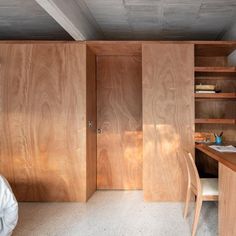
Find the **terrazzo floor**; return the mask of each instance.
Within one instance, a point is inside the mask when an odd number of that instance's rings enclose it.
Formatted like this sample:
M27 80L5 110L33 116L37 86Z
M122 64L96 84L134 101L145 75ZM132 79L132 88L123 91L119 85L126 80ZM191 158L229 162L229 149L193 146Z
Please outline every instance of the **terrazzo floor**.
M143 201L142 191L97 191L87 204L81 203L19 203L19 222L12 236L173 236L189 236L191 231L191 226L193 218L193 203L190 207L190 213L188 219L184 220L182 214L184 205L181 203L152 203ZM203 204L197 235L202 236L213 236L217 235L217 203L213 202L205 202Z

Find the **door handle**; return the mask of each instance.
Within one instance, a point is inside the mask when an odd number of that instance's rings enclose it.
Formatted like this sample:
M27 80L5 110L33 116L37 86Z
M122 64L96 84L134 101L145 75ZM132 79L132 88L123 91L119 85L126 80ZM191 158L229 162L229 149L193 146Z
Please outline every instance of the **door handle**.
M102 133L102 129L100 128L98 128L97 131L98 134L101 134Z

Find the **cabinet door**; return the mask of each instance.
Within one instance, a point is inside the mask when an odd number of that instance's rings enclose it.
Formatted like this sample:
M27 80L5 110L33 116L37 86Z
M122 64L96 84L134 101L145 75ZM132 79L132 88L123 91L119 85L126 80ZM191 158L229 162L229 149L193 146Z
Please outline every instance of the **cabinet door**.
M0 73L0 131L1 135L0 140L0 173L6 177L10 183L18 201L86 201L86 195L86 155L85 145L86 141L86 94L85 45L68 43L10 44L0 44L0 62L1 66Z
M185 195L185 169L182 148L186 149L193 153L194 147L193 135L194 129L194 47L192 44L144 44L143 47L143 148L143 174L144 182L143 180L144 198L148 201L176 201L183 200Z

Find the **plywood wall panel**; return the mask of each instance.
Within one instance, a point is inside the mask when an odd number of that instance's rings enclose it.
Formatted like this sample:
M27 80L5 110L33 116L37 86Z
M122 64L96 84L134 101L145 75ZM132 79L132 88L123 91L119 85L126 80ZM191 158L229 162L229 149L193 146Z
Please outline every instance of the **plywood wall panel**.
M141 81L142 77L141 60L140 56L99 56L97 62L97 79L98 93L97 97L98 101L97 110L98 128L103 130L97 137L97 185L98 189L142 189L142 95L142 83Z
M32 48L24 45L20 47L4 45L1 45L0 50L0 65L1 63L0 72L0 107L1 111L0 120L1 137L0 142L0 163L1 175L4 175L10 182L13 187L14 192L21 192L26 195L37 196L37 189L34 184L36 181L36 175L32 167L35 167L35 160L30 158L31 150L28 149L31 144L26 137L29 133L28 129L26 129L26 123L24 119L27 109L26 105L27 101L27 88L29 85L30 79L27 70L29 68L30 58L32 58ZM20 182L20 186L16 184Z
M222 236L227 236L236 235L236 226L235 222L236 210L236 203L235 199L236 189L236 172L232 170L220 163L219 166L219 213L218 217L219 225L219 235Z
M178 201L184 199L185 191L185 185L183 157L182 148L183 148L193 153L194 149L193 135L194 127L194 90L194 50L193 45L177 44L144 44L142 53L143 61L143 155L143 173L144 177L143 181L144 197L146 201Z
M86 201L86 195L86 96L86 74L85 65L86 47L82 44L73 45L69 44L11 44L7 45L1 44L0 49L0 88L1 92L0 99L0 127L1 131L0 145L1 149L0 158L0 173L8 179L18 200L23 201Z

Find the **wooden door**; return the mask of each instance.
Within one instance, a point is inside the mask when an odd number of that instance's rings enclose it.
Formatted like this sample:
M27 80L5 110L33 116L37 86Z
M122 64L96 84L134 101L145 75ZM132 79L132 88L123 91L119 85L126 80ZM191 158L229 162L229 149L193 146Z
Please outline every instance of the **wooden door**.
M141 80L142 76L141 69L141 58L137 56L99 56L97 62L97 127L102 130L97 136L97 189L142 189L142 95Z
M144 198L149 201L176 201L183 200L185 195L185 181L183 173L185 172L183 161L183 154L181 149L183 148L193 153L194 149L193 135L194 125L194 46L190 44L143 44L143 59L143 144L144 150L143 158L144 178L143 182L144 194Z

